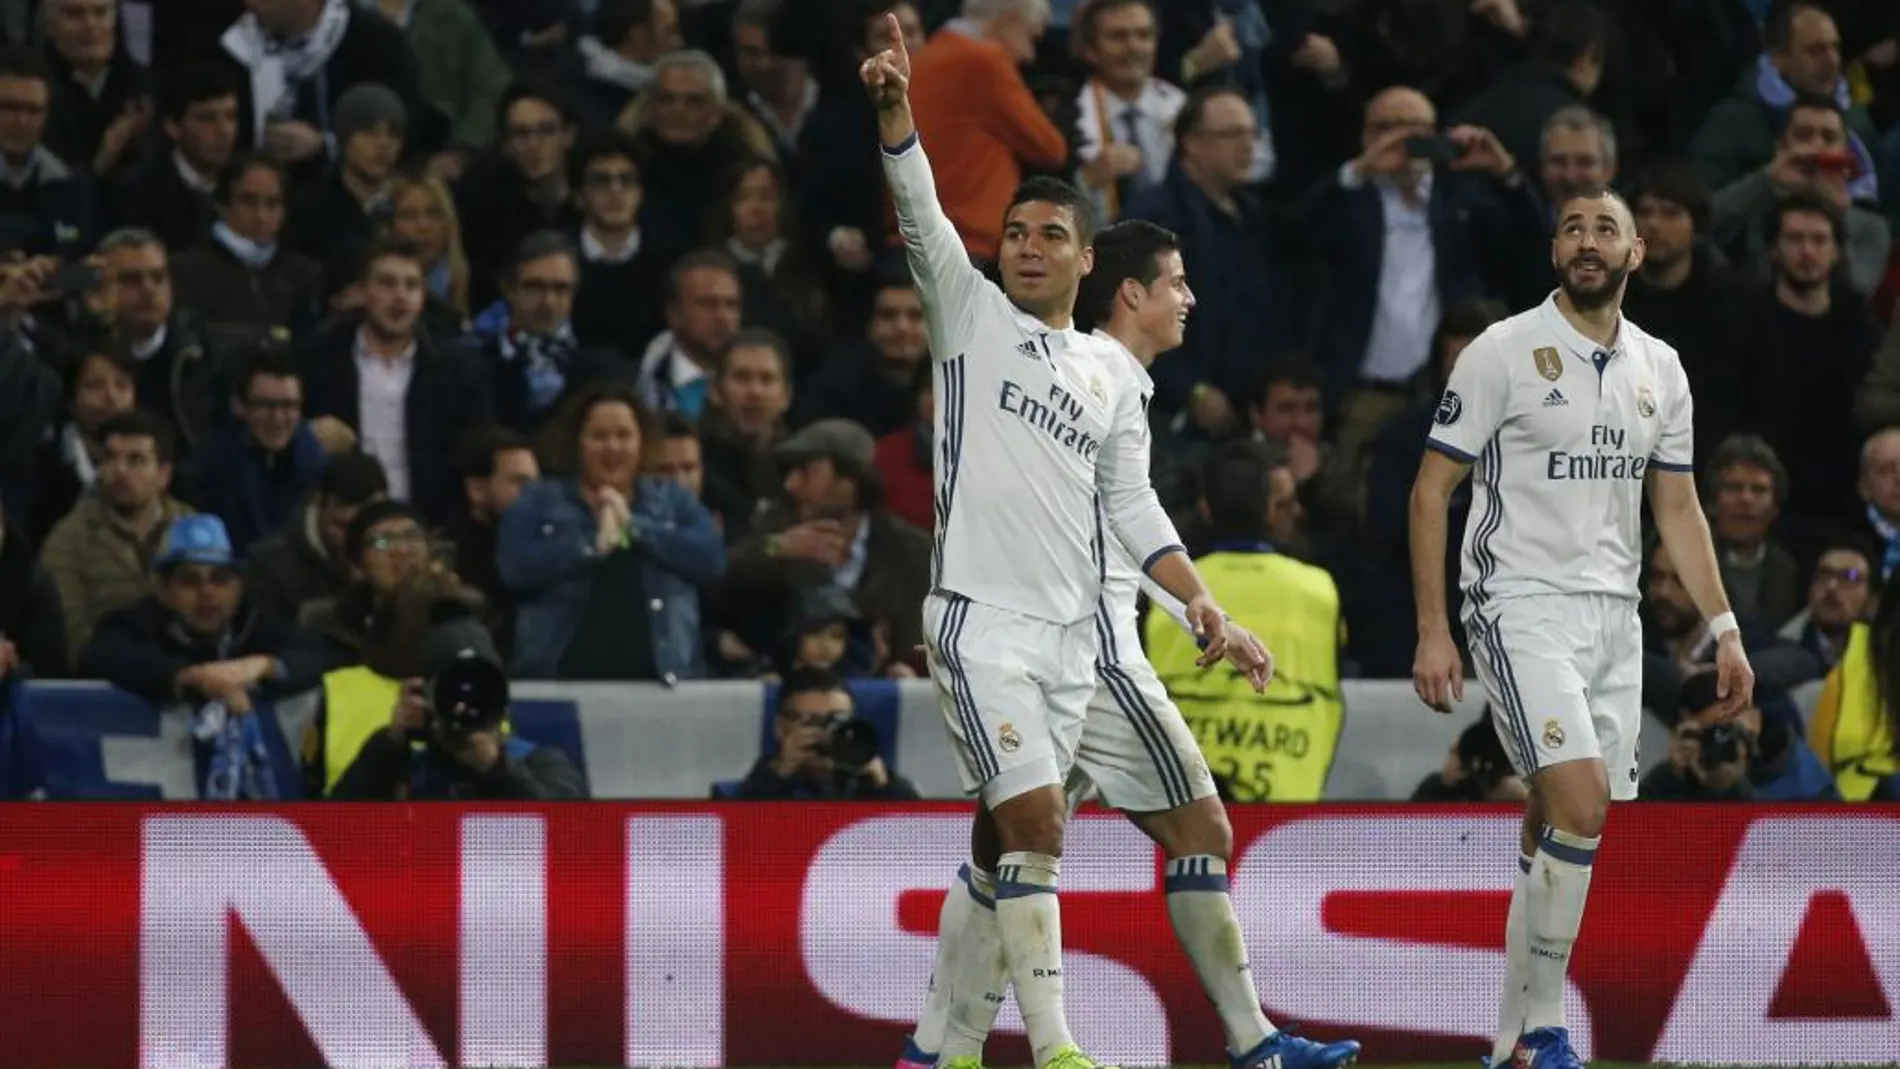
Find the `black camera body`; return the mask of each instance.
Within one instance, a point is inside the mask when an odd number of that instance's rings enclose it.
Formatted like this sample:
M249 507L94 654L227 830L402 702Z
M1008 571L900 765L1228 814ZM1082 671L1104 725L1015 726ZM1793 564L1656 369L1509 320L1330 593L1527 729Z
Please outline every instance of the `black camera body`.
M815 747L819 752L831 758L838 772L855 776L881 754L881 740L876 728L866 720L848 717L838 717L828 725L825 738Z
M425 725L410 730L407 735L412 741L430 743L444 737L450 738L499 729L506 717L509 699L509 682L500 666L472 654L451 660L424 683L422 692L428 720Z
M1707 725L1698 734L1699 752L1698 761L1703 768L1711 768L1735 762L1743 757L1744 733L1741 728L1732 723L1721 722Z

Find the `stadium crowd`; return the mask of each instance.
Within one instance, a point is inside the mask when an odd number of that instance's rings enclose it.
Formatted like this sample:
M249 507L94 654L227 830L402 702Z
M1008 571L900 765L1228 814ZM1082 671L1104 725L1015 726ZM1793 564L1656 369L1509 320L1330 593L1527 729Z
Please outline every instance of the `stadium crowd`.
M0 0L0 668L12 678L100 678L156 702L216 703L240 716L255 698L313 688L379 709L370 726L321 718L307 751L315 790L332 787L423 661L428 633L451 615L480 620L513 678L568 681L919 675L919 607L931 580L933 409L924 311L893 240L871 107L854 75L878 17L895 8L916 59L915 111L948 214L979 262L995 255L1004 205L1024 175L1060 174L1086 189L1102 219L1147 218L1178 234L1197 302L1184 347L1155 365L1156 480L1196 555L1242 544L1306 563L1324 590L1297 603L1338 654L1321 681L1408 676L1414 642L1406 502L1446 373L1474 335L1548 294L1554 204L1603 183L1626 192L1649 248L1625 305L1630 318L1678 348L1696 394L1698 460L1725 576L1765 692L1741 745L1756 765L1797 760L1798 772L1712 777L1696 763L1712 643L1660 550L1645 576L1646 703L1683 742L1655 792L1813 796L1891 790L1896 716L1880 697L1900 663L1900 597L1877 597L1900 557L1900 250L1900 9L1879 0L427 0ZM1462 742L1435 791L1497 768ZM1284 590L1216 591L1228 605L1268 612ZM1812 719L1786 696L1826 678ZM1203 470L1248 492L1208 495Z

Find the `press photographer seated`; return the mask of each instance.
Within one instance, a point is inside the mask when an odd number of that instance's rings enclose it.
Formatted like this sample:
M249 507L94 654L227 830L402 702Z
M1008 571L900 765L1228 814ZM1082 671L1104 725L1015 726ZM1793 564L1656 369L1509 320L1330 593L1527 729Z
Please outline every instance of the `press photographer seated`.
M1525 800L1528 792L1526 784L1513 770L1497 733L1491 708L1487 705L1476 722L1467 727L1447 754L1442 768L1421 781L1410 800L1422 802L1513 802Z
M1782 695L1757 691L1757 705L1745 709L1732 720L1721 720L1713 711L1718 702L1714 671L1695 674L1683 682L1679 699L1684 718L1676 725L1668 760L1650 771L1640 782L1640 801L1805 801L1838 800L1840 796L1826 768L1801 737L1798 714Z
M792 672L780 686L774 726L776 750L760 758L743 781L714 784L713 797L761 800L824 799L915 799L920 796L914 785L902 777L891 775L879 754L879 738L870 723L855 718L854 699L841 677L827 670L801 669Z
M491 637L473 618L463 617L436 625L424 641L420 661L423 677L406 680L386 728L371 735L330 793L333 800L410 800L581 799L588 795L582 776L559 748L537 746L508 731L509 684Z

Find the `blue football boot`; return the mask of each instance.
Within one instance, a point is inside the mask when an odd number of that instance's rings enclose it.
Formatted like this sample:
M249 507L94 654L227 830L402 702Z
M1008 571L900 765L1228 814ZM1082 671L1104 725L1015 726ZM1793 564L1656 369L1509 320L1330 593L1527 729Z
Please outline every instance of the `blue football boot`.
M1267 1038L1250 1051L1232 1059L1232 1069L1333 1069L1352 1064L1360 1053L1360 1043L1349 1040L1323 1044L1298 1037L1292 1028L1283 1028Z

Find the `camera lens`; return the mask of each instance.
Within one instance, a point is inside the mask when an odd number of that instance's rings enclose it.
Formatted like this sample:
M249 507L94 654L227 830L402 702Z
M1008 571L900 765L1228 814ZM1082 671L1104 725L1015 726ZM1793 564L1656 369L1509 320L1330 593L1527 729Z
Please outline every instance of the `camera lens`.
M431 708L441 724L450 730L463 732L479 730L499 723L505 715L509 697L507 677L498 666L477 658L462 658L451 663L436 676L429 689Z

